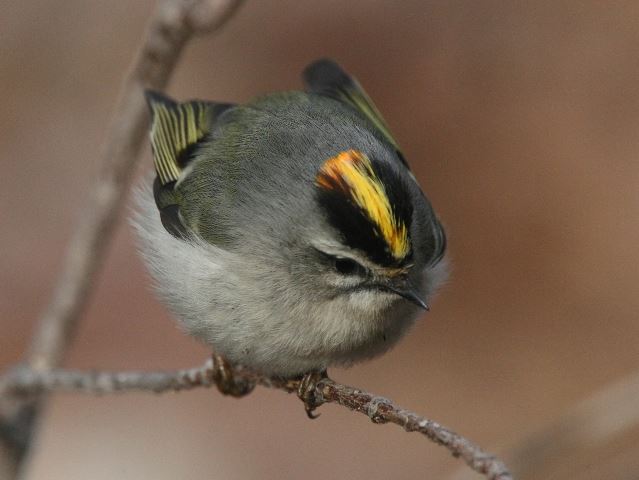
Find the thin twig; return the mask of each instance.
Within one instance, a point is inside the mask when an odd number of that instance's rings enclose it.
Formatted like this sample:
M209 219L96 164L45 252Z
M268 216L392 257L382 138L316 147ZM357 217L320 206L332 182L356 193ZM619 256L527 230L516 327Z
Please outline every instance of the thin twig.
M38 371L23 367L15 369L0 379L0 395L28 396L45 392L60 391L100 394L133 391L161 392L186 390L198 387L209 387L215 384L216 371L213 361L209 360L203 366L187 370L150 372L89 372L65 370ZM492 480L512 480L512 476L504 464L494 456L483 451L479 446L438 423L401 408L388 399L324 378L317 383L315 397L318 403L336 403L368 416L374 423L393 423L402 427L408 432L420 432L434 442L446 448L456 457L461 457L470 468ZM300 380L288 380L263 376L246 369L238 368L233 371L236 381L243 381L291 392L297 391Z
M144 88L164 88L187 41L196 33L211 32L222 26L241 4L241 0L167 0L160 2L150 23L144 42L124 83L104 146L101 159L102 171L90 192L90 196L68 250L67 256L53 296L41 319L30 348L28 362L32 368L45 369L59 365L67 346L72 339L77 321L87 303L94 278L101 263L117 214L122 203L142 144L146 137L149 116L143 93Z
M116 109L102 150L100 175L90 190L90 195L68 248L65 260L50 301L41 317L31 342L26 361L31 368L44 371L59 366L69 345L73 339L78 321L87 304L96 274L100 266L129 183L147 128L148 116L142 89L149 87L161 89L165 86L188 40L195 34L217 31L233 15L243 0L161 0L152 16L140 49L123 84ZM27 430L31 432L42 399L36 398L17 404L5 401L0 396L0 442L6 441L0 455L0 462L6 463L5 450L14 451L13 460L18 464L30 442ZM15 465L5 468L0 465L0 470L15 471ZM8 436L7 431L17 433Z
M627 440L632 437L636 440L639 429L639 372L634 372L609 384L575 405L557 419L523 439L514 447L505 451L510 461L511 466L524 475L538 475L543 472L553 472L568 464L577 466L584 453L598 449L602 451L618 442L616 449L620 451L622 444L628 450L632 451L635 459L637 454L637 444ZM605 469L607 461L615 460L619 462L618 458L602 458L597 462L600 469ZM591 468L590 460L580 462Z

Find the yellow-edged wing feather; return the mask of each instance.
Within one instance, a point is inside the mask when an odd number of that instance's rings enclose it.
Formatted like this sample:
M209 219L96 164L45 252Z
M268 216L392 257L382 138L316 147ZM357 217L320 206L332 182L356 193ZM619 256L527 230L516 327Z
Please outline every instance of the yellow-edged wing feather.
M371 122L374 126L396 150L402 163L408 168L399 146L390 131L388 125L371 99L356 79L348 74L337 64L331 60L323 59L310 64L303 72L303 78L308 90L314 93L326 95L351 106Z
M196 101L177 103L167 97L155 92L147 92L147 99L152 115L152 123L150 133L155 168L161 184L165 185L178 180L184 166L184 155L207 134L210 128L212 120L212 109L214 105L206 102Z

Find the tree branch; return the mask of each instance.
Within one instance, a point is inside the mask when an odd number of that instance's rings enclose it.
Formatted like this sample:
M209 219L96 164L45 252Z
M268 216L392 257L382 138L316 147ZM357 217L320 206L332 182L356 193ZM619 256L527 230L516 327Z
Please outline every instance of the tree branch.
M102 394L133 391L162 392L187 390L199 387L210 387L216 384L218 370L212 360L208 360L203 366L186 370L149 372L89 372L66 370L39 371L19 366L0 378L0 395L26 397L54 391L60 391ZM317 383L314 393L318 403L336 403L367 416L375 423L393 423L402 427L408 432L419 432L434 442L446 448L456 457L461 457L470 468L492 480L512 480L512 476L504 464L494 456L485 452L476 444L438 423L397 406L391 400L324 378ZM243 368L237 368L232 371L236 381L248 382L270 388L280 389L290 393L298 391L299 381L267 377Z
M195 34L216 31L230 18L242 2L238 0L165 0L160 2L152 18L143 43L131 70L124 83L105 143L101 158L102 171L93 188L68 250L67 256L54 293L41 318L30 347L28 362L35 369L47 369L59 365L67 346L73 338L77 321L87 303L91 287L101 261L136 163L141 146L146 137L149 116L143 93L144 88L164 89L187 41Z
M59 366L68 347L74 337L78 320L87 304L96 274L100 266L129 183L142 143L146 136L148 116L142 89L149 87L161 89L165 86L188 40L195 34L215 32L229 19L241 4L243 0L161 0L154 11L140 49L122 86L117 107L112 119L101 154L101 172L93 187L67 251L67 255L50 301L41 317L31 342L26 361L32 369L44 371ZM9 402L0 397L0 442L5 441L0 453L0 471L15 471L30 442L29 438L42 399L33 397L29 402ZM2 466L10 456L16 465Z
M509 464L524 476L537 476L541 479L544 472L549 476L567 464L592 470L592 456L587 456L584 460L584 452L605 451L606 447L617 445L616 452L624 447L632 452L632 458L637 459L637 443L628 441L629 436L636 439L639 431L639 411L637 407L639 396L639 372L635 372L605 386L578 403L544 427L529 435L505 453L510 460ZM599 469L603 469L620 466L619 457L602 457L597 462ZM607 474L599 478L610 478Z

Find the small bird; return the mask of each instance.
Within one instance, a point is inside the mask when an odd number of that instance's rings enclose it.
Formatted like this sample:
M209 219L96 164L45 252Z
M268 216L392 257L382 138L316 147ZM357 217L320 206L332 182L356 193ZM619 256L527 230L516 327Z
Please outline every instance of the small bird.
M329 366L344 366L380 355L394 345L413 323L445 275L446 236L441 225L382 116L358 82L332 60L318 60L303 71L305 90L268 94L243 105L194 100L178 103L157 92L146 92L152 116L150 135L156 175L153 188L142 191L137 223L143 253L160 294L187 332L208 344L229 365L242 365L264 374L287 378L321 376Z

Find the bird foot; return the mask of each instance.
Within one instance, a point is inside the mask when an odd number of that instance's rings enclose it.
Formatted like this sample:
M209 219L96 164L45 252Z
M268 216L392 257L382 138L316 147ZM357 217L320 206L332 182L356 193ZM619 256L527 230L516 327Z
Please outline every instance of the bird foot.
M230 364L225 358L217 354L213 354L213 379L219 391L224 395L232 396L237 398L242 397L250 393L254 389L255 384L245 379L236 377Z
M320 414L313 414L314 410L324 403L323 399L317 395L317 386L320 381L328 378L326 370L321 371L313 371L306 373L301 379L297 391L297 395L304 404L306 413L309 419L314 419L320 416Z

